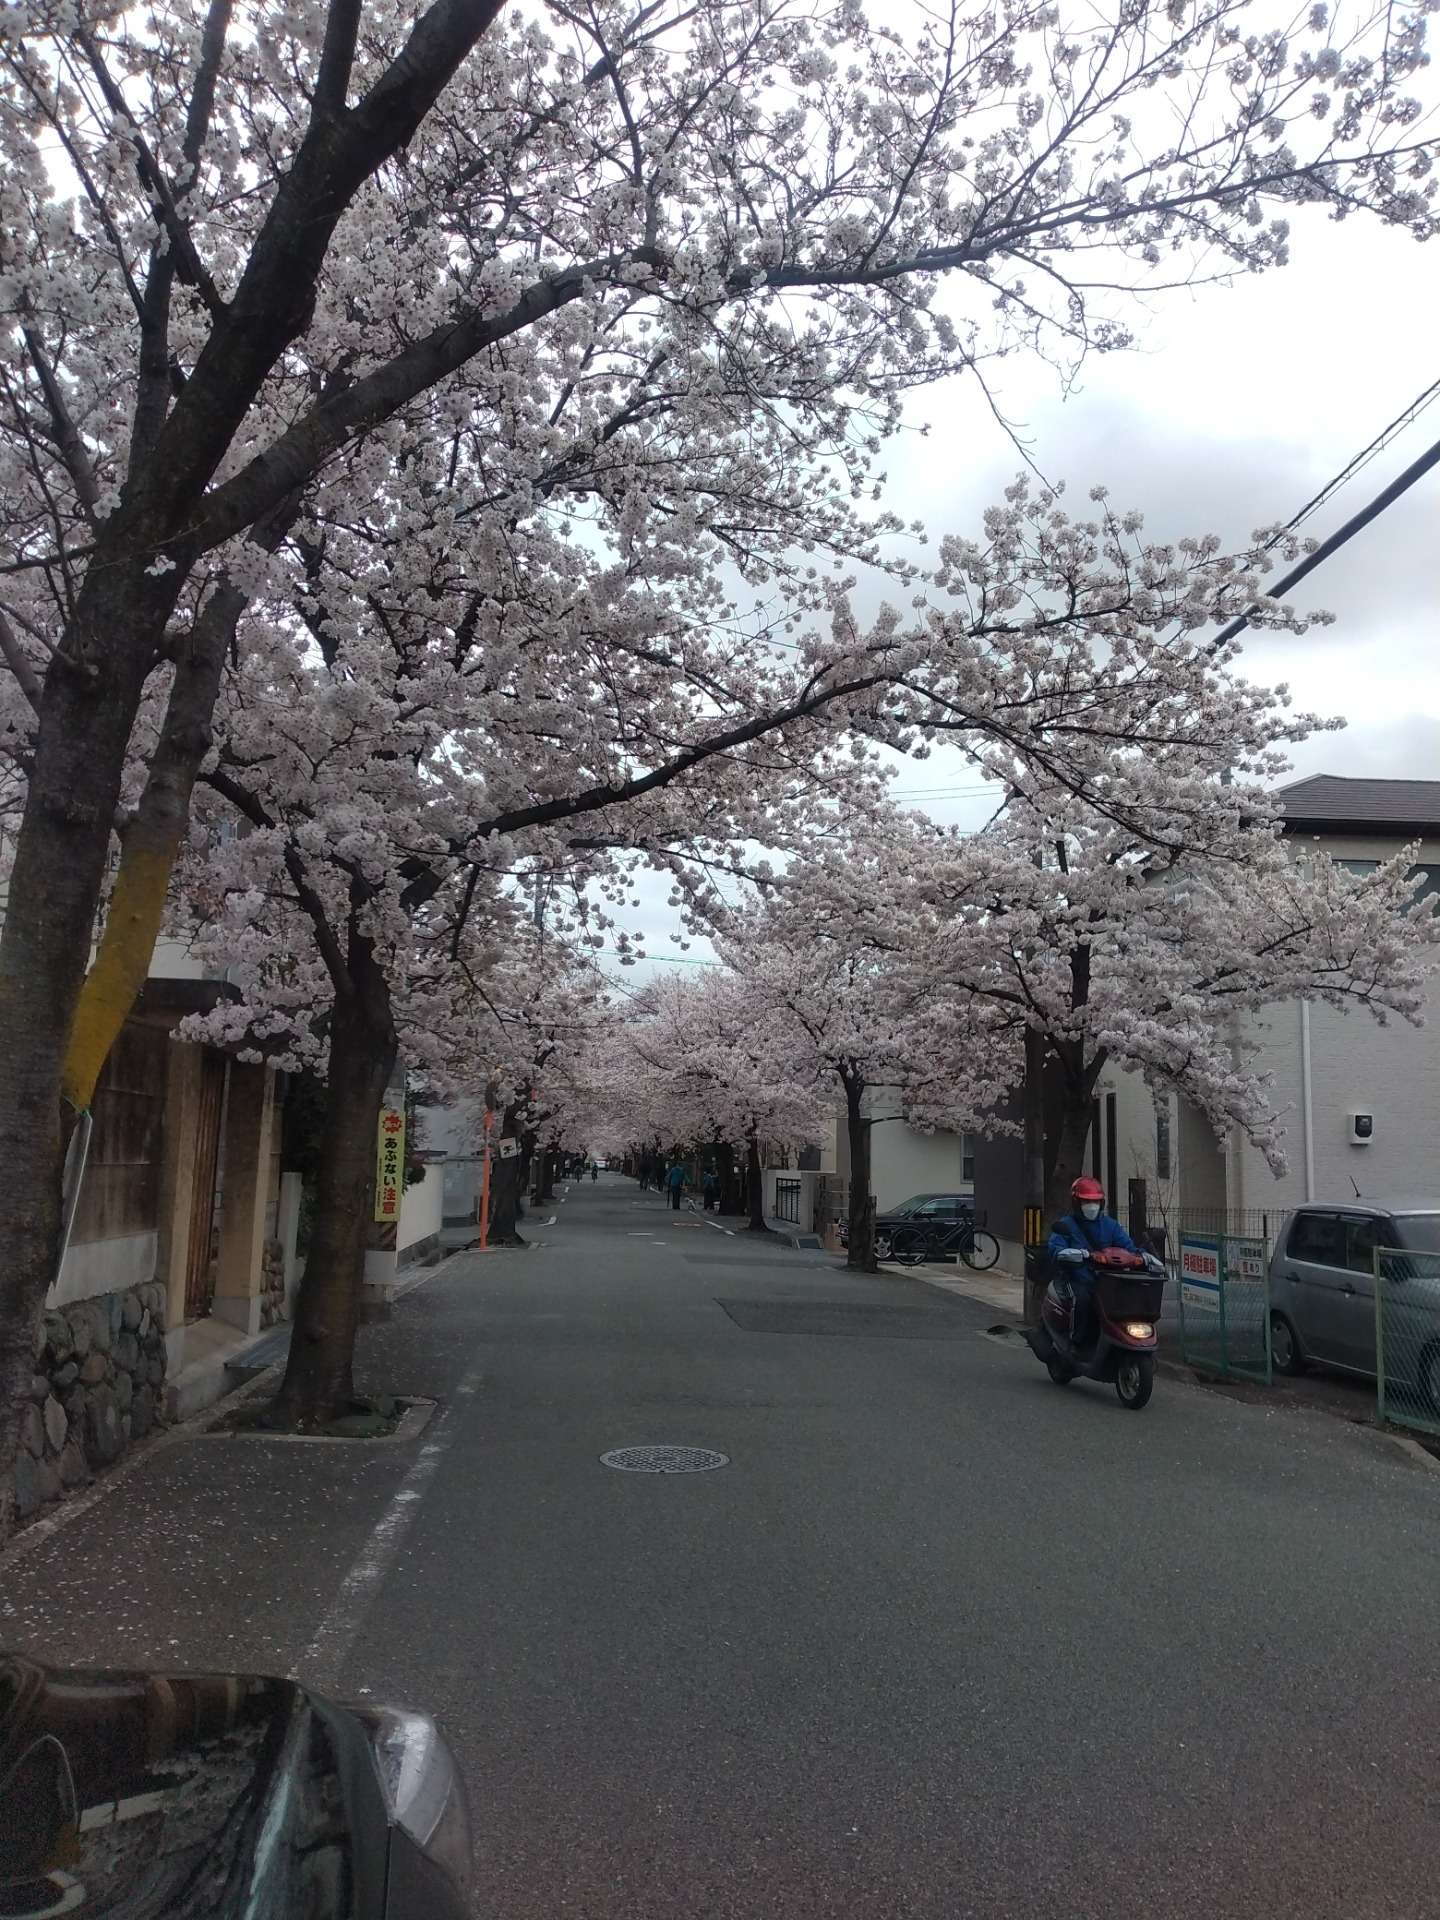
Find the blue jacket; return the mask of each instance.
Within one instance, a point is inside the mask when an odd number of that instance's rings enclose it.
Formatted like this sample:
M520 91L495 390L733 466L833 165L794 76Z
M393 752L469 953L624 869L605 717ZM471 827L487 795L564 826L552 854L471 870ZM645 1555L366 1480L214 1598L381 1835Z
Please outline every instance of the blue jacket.
M666 1184L673 1190L682 1187L685 1183L685 1172L682 1164L676 1163L669 1171L666 1177Z
M1088 1252L1109 1248L1119 1248L1133 1252L1139 1251L1129 1235L1116 1219L1102 1211L1094 1222L1088 1222L1073 1212L1062 1216L1053 1227L1047 1247L1052 1258L1065 1248L1078 1247Z

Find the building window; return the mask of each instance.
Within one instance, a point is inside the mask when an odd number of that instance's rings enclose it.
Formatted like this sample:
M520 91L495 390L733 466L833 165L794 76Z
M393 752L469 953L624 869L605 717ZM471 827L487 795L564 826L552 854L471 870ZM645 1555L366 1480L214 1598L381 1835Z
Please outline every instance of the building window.
M1172 1176L1172 1136L1171 1113L1169 1096L1157 1096L1155 1103L1155 1121L1156 1133L1155 1152L1156 1178L1161 1181L1169 1181Z
M1335 863L1339 868L1356 877L1364 877L1377 871L1381 862L1375 859L1341 859Z
M975 1177L975 1160L973 1139L968 1134L962 1136L961 1147L961 1172L962 1182L973 1185Z

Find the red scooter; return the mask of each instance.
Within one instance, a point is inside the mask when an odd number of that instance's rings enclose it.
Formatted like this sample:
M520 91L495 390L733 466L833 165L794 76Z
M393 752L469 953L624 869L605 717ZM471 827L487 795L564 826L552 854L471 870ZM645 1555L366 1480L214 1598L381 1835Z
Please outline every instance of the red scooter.
M1025 1339L1058 1386L1079 1377L1113 1383L1122 1406L1137 1411L1145 1408L1153 1392L1157 1328L1163 1300L1164 1274L1144 1255L1114 1248L1091 1251L1085 1263L1094 1277L1091 1321L1078 1344L1074 1337L1074 1299L1068 1288L1060 1289L1064 1269L1052 1265L1051 1276L1043 1302L1041 1325L1025 1329Z

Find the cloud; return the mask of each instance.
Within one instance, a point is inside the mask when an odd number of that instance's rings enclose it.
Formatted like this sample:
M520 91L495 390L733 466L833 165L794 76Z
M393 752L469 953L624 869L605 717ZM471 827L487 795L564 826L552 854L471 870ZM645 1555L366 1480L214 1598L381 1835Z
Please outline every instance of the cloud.
M1434 257L1403 235L1360 220L1336 223L1302 209L1295 220L1295 262L1285 269L1136 309L1137 348L1088 362L1067 390L1053 369L1023 354L983 368L997 402L1048 479L1064 482L1074 511L1086 511L1090 487L1102 483L1119 509L1140 509L1154 538L1213 532L1237 548L1260 526L1287 520L1434 379ZM1439 468L1314 574L1293 596L1299 606L1333 611L1336 623L1301 636L1252 634L1244 641L1243 668L1256 681L1289 683L1297 708L1347 718L1346 730L1317 737L1293 750L1296 773L1440 777L1440 594L1435 562ZM1022 464L974 376L916 391L905 404L906 430L888 452L885 506L926 524L932 542L949 531L973 534ZM960 755L939 752L922 766L905 766L896 784L939 821L977 828L992 810ZM1304 529L1319 539L1343 523L1440 435L1438 404L1348 485ZM622 973L632 986L675 954L663 880L642 884L643 910L625 921L646 931L653 961ZM887 593L884 581L871 578L856 593L857 611L871 615ZM709 956L700 942L686 959Z

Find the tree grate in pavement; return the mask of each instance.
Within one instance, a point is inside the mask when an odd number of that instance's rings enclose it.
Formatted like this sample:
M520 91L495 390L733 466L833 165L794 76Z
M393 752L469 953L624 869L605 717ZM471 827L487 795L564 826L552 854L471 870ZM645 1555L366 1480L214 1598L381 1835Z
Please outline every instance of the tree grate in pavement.
M680 1473L709 1471L729 1465L729 1457L722 1453L704 1448L670 1445L627 1446L609 1451L599 1457L603 1465L622 1471L649 1473Z
M968 1314L942 1305L903 1305L801 1300L740 1300L719 1298L717 1303L740 1329L751 1332L935 1340L958 1340L973 1337L977 1329Z

